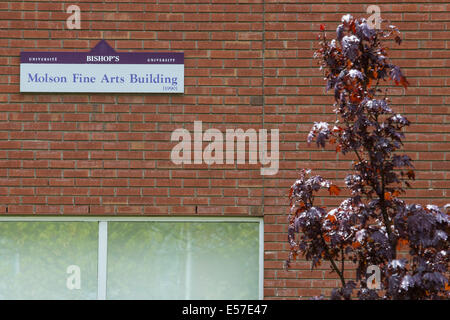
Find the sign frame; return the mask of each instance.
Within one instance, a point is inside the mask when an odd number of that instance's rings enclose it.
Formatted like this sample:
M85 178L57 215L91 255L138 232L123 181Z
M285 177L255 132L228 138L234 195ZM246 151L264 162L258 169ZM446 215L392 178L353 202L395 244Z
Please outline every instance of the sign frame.
M56 52L21 51L20 56L20 92L36 92L51 93L55 92L68 93L184 93L184 52L116 52L105 40L101 40L93 49L87 52L72 52L68 51Z

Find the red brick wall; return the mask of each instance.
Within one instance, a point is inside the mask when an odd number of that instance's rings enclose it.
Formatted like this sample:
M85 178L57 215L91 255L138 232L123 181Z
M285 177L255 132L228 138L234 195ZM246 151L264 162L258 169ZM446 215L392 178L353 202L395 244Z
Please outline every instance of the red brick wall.
M265 297L271 299L305 297L329 292L337 283L325 264L321 270L309 271L309 262L297 262L291 271L284 271L282 265L286 255L286 234L287 190L297 176L297 169L309 167L340 183L349 167L348 159L330 149L320 150L306 145L305 140L313 121L333 121L332 98L324 93L322 76L312 58L320 23L325 24L327 30L334 31L344 13L367 17L366 9L372 2L380 5L382 18L389 19L403 31L402 47L392 46L391 57L403 68L411 84L407 92L396 87L391 90L394 109L407 115L413 124L408 130L405 148L415 161L417 181L406 196L412 201L442 205L448 202L449 134L449 53L450 5L444 2L324 1L235 0L207 1L157 0L125 1L50 1L0 2L0 213L11 215L35 214L96 215L240 215L265 216ZM19 89L19 55L21 50L38 51L89 50L101 39L106 39L117 51L181 51L185 53L185 94L20 94ZM170 141L171 131L183 127L193 132L193 120L202 120L204 128L230 129L241 128L278 128L280 132L280 172L274 176L260 176L260 165L174 165L170 159L170 152L175 143ZM73 3L81 7L81 30L67 30L65 8ZM334 205L340 200L324 195L322 205Z

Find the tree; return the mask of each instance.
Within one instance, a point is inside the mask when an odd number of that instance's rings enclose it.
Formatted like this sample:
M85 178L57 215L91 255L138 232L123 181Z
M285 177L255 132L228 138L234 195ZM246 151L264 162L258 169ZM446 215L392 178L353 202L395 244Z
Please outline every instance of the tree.
M291 187L289 196L291 205L288 223L288 237L290 252L286 266L300 254L312 262L312 268L316 267L324 260L329 261L332 269L340 278L340 286L332 291L331 299L350 299L355 292L360 299L444 299L450 297L446 290L449 259L449 217L434 205L405 204L399 197L415 178L412 160L408 155L400 153L404 136L403 129L411 123L406 118L390 109L387 90L378 88L381 83L400 85L406 89L409 83L398 66L391 63L383 43L393 37L397 44L401 44L400 34L396 26L389 26L388 30L373 29L364 19L355 19L350 15L345 15L336 31L336 39L328 40L323 25L321 25L322 34L319 38L319 48L314 55L325 74L327 91L334 90L334 110L337 119L333 126L323 122L315 123L307 138L308 144L314 140L318 146L324 147L327 142L336 145L336 152L351 153L355 157L351 173L346 176L345 185L349 190L350 197L346 199L337 207L327 212L325 208L314 206L314 199L320 189L327 189L331 195L339 195L340 187L318 175L312 175L310 170L303 170L299 178ZM368 266L378 266L381 277L381 290L376 290L365 280ZM356 264L356 279L350 280L344 277L345 260ZM402 259L397 255L401 246L409 248L408 259Z

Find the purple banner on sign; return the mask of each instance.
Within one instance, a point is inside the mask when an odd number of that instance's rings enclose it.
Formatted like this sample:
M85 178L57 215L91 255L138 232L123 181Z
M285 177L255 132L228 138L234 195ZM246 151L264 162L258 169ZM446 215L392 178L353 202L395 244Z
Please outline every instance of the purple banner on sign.
M91 51L87 52L21 52L20 57L20 62L37 64L41 63L45 64L49 63L62 64L184 64L184 53L177 52L173 53L157 52L116 52L105 40L101 40Z

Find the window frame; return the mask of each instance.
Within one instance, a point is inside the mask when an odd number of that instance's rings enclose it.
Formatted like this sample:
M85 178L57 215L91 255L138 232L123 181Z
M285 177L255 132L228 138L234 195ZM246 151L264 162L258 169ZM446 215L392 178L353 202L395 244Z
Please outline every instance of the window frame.
M106 300L107 286L107 260L108 222L166 222L222 222L226 223L237 222L250 222L259 224L259 248L258 252L259 256L258 277L258 292L259 300L263 300L264 296L264 222L263 217L201 217L179 216L101 216L1 216L0 223L5 222L98 222L98 250L97 283L98 292L97 295L97 300Z

